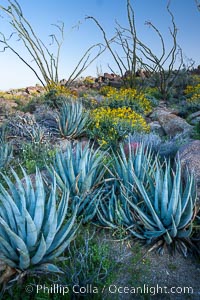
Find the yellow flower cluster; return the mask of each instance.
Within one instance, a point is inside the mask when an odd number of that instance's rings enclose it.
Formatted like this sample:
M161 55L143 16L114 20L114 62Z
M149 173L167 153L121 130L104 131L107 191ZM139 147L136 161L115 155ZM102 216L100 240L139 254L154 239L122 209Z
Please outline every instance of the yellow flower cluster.
M84 84L89 85L91 85L95 83L94 79L89 76L88 76L84 79L83 83L84 81Z
M113 124L117 124L118 121L126 121L130 122L131 126L133 127L137 124L139 123L144 130L146 130L149 128L147 124L143 117L135 112L130 108L124 107L120 108L116 108L112 109L110 107L104 108L106 107L101 107L92 111L92 117L96 122L96 127L100 126L99 125L99 122L105 119L105 118L112 119Z
M117 89L113 87L109 86L103 86L102 88L101 86L100 93L101 94L105 96L109 95L107 94L113 91L117 92Z
M118 107L126 106L135 107L134 109L138 110L145 114L146 114L150 113L152 109L150 101L146 98L144 93L140 92L139 93L136 89L128 88L122 88L119 90L116 89L111 87L104 87L99 91L106 97L105 101L108 105L109 106L113 107L115 105Z
M72 91L68 88L62 85L57 84L53 82L51 83L47 86L48 90L49 91L53 90L55 91L55 95L58 96L62 95L66 97L68 97L77 98L78 94L76 93L78 92Z
M91 123L93 133L95 132L96 137L100 145L107 145L112 143L110 142L116 142L125 137L129 133L136 131L142 131L149 132L149 127L146 122L142 116L138 114L130 108L124 107L114 108L106 107L100 107L91 111L91 115L92 125Z
M197 103L199 102L200 104L200 83L194 86L190 85L188 85L184 91L184 93L185 93L187 97L187 101L190 103Z

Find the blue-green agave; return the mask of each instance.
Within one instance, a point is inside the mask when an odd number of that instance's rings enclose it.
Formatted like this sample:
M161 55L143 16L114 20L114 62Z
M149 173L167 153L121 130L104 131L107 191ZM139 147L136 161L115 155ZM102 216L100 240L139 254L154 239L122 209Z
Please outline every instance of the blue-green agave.
M83 105L82 104L79 100L67 99L68 100L64 101L57 116L57 119L59 130L62 136L68 138L75 138L82 135L85 131L89 123L89 111L84 111Z
M74 202L73 199L77 199L80 204L78 211L78 215L84 212L85 220L89 220L94 216L101 197L101 190L102 184L107 179L104 179L104 175L106 171L104 164L106 153L99 150L99 148L95 150L88 143L84 144L85 143L78 142L73 146L71 142L67 148L65 153L59 152L56 153L55 160L53 166L47 167L49 171L51 179L53 178L55 173L58 185L62 190L66 188L70 191L70 198L72 201L72 207Z
M116 195L114 186L113 184L111 191L107 192L104 196L99 203L99 205L97 211L97 216L98 218L97 223L101 225L102 226L111 228L116 229L120 227L125 227L133 230L133 227L134 229L136 223L133 215L126 200Z
M74 236L77 229L75 224L78 205L75 208L72 214L66 218L68 212L69 194L66 190L62 195L60 201L57 200L56 191L57 188L55 176L49 195L46 194L42 177L38 169L36 172L36 180L34 188L29 176L22 167L25 180L24 185L14 171L12 172L17 184L15 184L6 176L2 174L3 177L8 186L8 190L0 183L0 260L10 267L21 272L43 271L52 272L60 272L59 268L51 263L62 254Z
M12 158L12 156L13 148L11 144L7 142L6 135L6 127L1 127L0 130L0 168L4 167Z
M147 179L154 171L156 165L155 160L158 159L154 155L150 148L146 147L143 143L138 143L135 148L131 146L130 140L127 147L128 153L126 153L123 146L121 143L119 153L113 155L113 160L112 160L110 173L111 173L114 180L114 185L112 181L112 187L107 185L107 191L103 200L99 202L98 215L98 222L103 226L115 228L125 226L132 230L134 229L136 224L135 217L131 210L129 204L122 195L121 191L124 190L126 191L126 196L131 198L132 201L136 204L141 200L138 194L139 192L137 188L133 174L137 174L138 178L142 182L146 185L147 183ZM135 235L137 234L135 231Z
M2 168L8 164L12 157L12 145L8 143L0 143L0 168Z
M155 168L155 163L156 159L153 152L152 153L151 148L146 147L143 143L139 143L136 147L132 147L129 140L128 147L128 154L126 154L123 145L120 145L120 152L116 155L114 155L113 166L113 176L117 179L116 184L119 188L121 184L129 190L131 186L134 188L136 187L134 178L132 173L136 174L138 179L146 186L147 181L147 177L151 175L151 174ZM138 200L137 194L137 190L135 190L135 204ZM133 192L132 195L133 197Z
M149 240L150 242L162 237L167 244L171 244L175 239L186 239L190 237L192 229L192 222L195 211L196 193L194 179L189 173L185 185L181 180L181 165L180 161L176 161L176 167L175 171L172 170L169 163L165 161L164 166L162 166L157 162L157 167L153 174L152 178L148 177L149 189L146 189L144 185L133 172L133 177L141 196L142 205L136 205L129 196L129 193L124 192L124 188L122 192L124 197L138 217L140 221L140 237Z

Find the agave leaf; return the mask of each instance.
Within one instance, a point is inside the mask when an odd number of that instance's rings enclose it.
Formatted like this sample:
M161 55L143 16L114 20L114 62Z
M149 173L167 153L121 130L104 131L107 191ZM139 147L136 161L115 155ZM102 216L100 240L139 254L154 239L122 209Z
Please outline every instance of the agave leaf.
M187 207L186 207L184 212L181 217L181 219L179 225L179 229L181 229L185 227L187 225L188 225L192 218L193 214L193 208L194 206L191 198L190 196L188 203Z
M138 146L137 149L137 153L135 159L135 173L138 177L139 179L140 177L140 172L142 164L142 159L143 153L142 149L143 151L143 146L141 145L142 146Z
M172 227L170 232L170 236L173 238L177 236L177 232L178 232L173 216L172 215Z
M116 196L114 191L114 187L113 185L112 192L109 202L108 211L109 219L112 221L110 222L114 222L114 210L116 203Z
M23 240L19 237L18 236L17 234L10 229L8 225L2 218L1 216L0 218L0 224L4 229L7 234L8 234L9 238L12 243L13 244L17 247L15 248L20 248L24 250L25 253L27 250L26 246Z
M45 240L43 234L42 234L40 242L38 247L37 250L34 255L31 259L31 264L35 265L39 263L40 263L40 260L41 262L46 253L46 245Z
M6 264L12 268L16 268L17 266L17 264L13 261L5 256L4 254L0 253L0 259ZM1 282L1 276L0 278L0 284Z
M32 247L34 247L37 241L38 236L37 229L34 222L33 221L28 211L26 209L25 211L26 227L26 242L25 240L28 249L32 249Z
M70 233L74 225L74 221L75 221L78 209L78 205L74 208L73 215L63 227L57 233L55 238L49 249L47 250L47 254L48 254L53 251L60 246Z
M118 226L104 218L104 217L98 208L97 211L98 219L102 225L110 228L117 229L118 227Z
M174 179L172 192L168 207L168 209L166 221L168 222L170 218L171 214L172 215L174 216L177 208L179 197L180 190L181 172L180 162L179 162L177 163L176 164L176 174L174 175Z
M131 232L134 236L140 239L145 239L144 235L142 235L133 230L129 228L126 229Z
M25 235L25 223L24 218L23 218L17 205L18 204L19 206L20 202L20 199L17 197L16 199L15 196L12 198L10 195L0 183L0 189L2 193L3 197L1 197L1 201L7 211L7 215L9 216L9 211L12 210L14 218L16 218L12 221L15 222L15 223L17 227L17 232L22 239ZM6 203L7 201L10 205L8 209L8 207ZM13 199L14 198L18 202L14 202ZM13 223L13 228L15 227ZM6 176L5 179L6 181ZM10 222L12 222L11 220Z
M161 231L164 230L163 224L162 223L156 213L146 192L144 187L143 184L141 184L137 177L133 174L134 178L134 179L141 194L142 195L145 202L145 203L149 209L151 213L153 219L157 225L158 227Z
M124 223L128 225L133 224L134 224L133 219L132 217L130 220L130 215L126 215L126 214L122 207L120 205L118 208L122 221L123 219L123 225Z
M193 177L188 177L186 184L186 185L182 199L182 214L183 214L188 204L190 197L192 189L193 183Z
M171 196L169 201L167 213L163 221L166 227L167 226L171 224L171 216L174 215L174 208L177 208L178 200L179 191L177 189L176 182L176 178L174 175L173 187Z
M24 267L21 269L27 269L30 264L30 260L29 253L27 247L24 242L16 233L11 230L4 220L0 217L0 223L3 227L8 235L11 242L15 249L19 251L20 253L20 266Z
M44 207L45 203L44 202L45 196L44 187L41 175L38 169L36 169L36 191L35 195L36 199L36 203L35 210L34 219L33 219L39 236L40 232L44 218Z
M6 240L0 236L0 252L4 254L7 258L8 257L14 261L17 261L18 260L18 256L16 252Z
M146 230L148 231L145 231L144 236L148 239L155 239L159 237L164 235L166 232L166 230L159 231L161 230L150 231Z
M79 227L75 228L70 232L70 236L59 244L58 248L54 249L51 253L50 251L46 257L44 257L44 260L48 261L51 260L55 259L56 257L60 256L61 252L62 254L63 252L68 246L74 237L75 234L78 228Z
M107 209L107 205L106 201L101 201L100 200L99 205L103 213L108 220L109 218L109 214ZM103 204L106 203L105 205Z
M173 241L171 237L168 232L167 230L166 233L164 236L164 238L167 244L171 244Z
M0 216L6 221L9 226L13 231L17 231L17 226L15 220L15 215L9 201L4 197L0 194L1 207L0 208ZM14 204L15 206L15 203Z
M21 181L15 171L12 168L12 173L14 176L17 183L17 188L19 189L19 193L20 199L18 208L19 208L21 214L23 215L26 208L26 204L25 191Z
M59 172L56 169L56 173L59 173L59 176L62 180L63 184L68 186L69 185L68 180L67 171L65 171L64 158L62 153L61 152L57 152L56 155L56 163L58 167ZM54 165L55 167L55 164Z
M49 199L46 205L45 214L45 219L46 221L44 225L43 226L43 232L45 239L46 246L46 250L49 248L56 234L57 230L57 221L56 202L56 179L54 176L54 180L50 196L49 195Z
M34 218L35 208L36 203L35 194L32 183L29 176L28 176L23 168L21 168L26 182L26 203L27 209L32 219Z
M152 222L154 221L148 217L138 206L133 203L127 198L126 198L129 203L138 214L138 215L142 221L148 229L154 231L157 226L156 223Z
M29 268L30 266L30 259L29 252L27 251L23 251L23 250L19 248L16 250L18 250L20 255L19 260L19 267L21 270L25 270Z
M192 224L192 223L191 221L189 228L190 229L186 229L180 230L178 231L177 236L179 238L187 238L191 236L193 227Z
M174 221L176 226L177 227L178 227L181 219L181 195L179 195L179 198L176 212Z
M53 264L49 263L42 263L44 264L40 264L40 265L33 268L32 270L35 271L40 271L44 272L57 273L61 274L65 273L58 268L58 267Z
M168 196L169 198L168 191L168 171L166 166L165 170L163 186L162 198L161 205L161 218L164 219L167 213L168 209L168 199L169 201Z
M61 200L58 207L57 212L57 230L58 232L63 223L67 213L69 200L69 191L65 189L64 189Z

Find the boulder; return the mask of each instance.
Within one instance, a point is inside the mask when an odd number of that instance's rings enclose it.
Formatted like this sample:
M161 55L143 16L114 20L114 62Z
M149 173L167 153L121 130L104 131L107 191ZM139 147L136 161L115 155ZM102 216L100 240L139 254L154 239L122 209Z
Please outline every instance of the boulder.
M122 80L114 80L109 82L109 86L116 88L120 88L124 85L123 84Z
M193 113L188 116L188 121L193 125L198 124L200 121L200 111L196 111L198 112Z
M200 140L194 140L189 143L181 147L180 148L178 152L177 156L179 155L183 172L183 176L186 177L187 175L187 169L193 174L196 180L197 185L198 189L198 193L200 194Z
M167 109L157 109L152 113L150 117L159 122L159 123L162 127L166 135L173 137L181 133L188 135L192 132L193 127L189 124L182 118L176 115Z
M164 136L165 134L165 133L162 127L158 121L155 121L151 122L148 124L150 127L151 132L157 133L159 136Z
M30 87L26 87L25 92L26 93L30 95L40 93L44 90L42 87L36 86L28 86Z

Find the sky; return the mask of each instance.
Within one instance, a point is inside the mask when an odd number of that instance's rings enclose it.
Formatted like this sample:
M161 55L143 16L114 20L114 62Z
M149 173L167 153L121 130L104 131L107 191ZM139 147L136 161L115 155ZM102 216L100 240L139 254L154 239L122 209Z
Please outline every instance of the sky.
M92 20L85 20L85 16L92 16L96 18L102 26L110 39L115 34L116 20L123 26L127 27L126 0L18 0L24 15L31 25L37 35L52 52L53 48L50 45L50 34L57 32L57 38L60 35L53 24L59 24L60 21L64 22L65 27L64 32L64 42L61 49L59 69L59 79L67 78L73 71L77 63L88 48L94 44L103 42L102 34ZM159 29L163 36L166 44L166 49L169 49L172 42L169 31L171 24L170 16L167 12L166 7L169 0L130 0L135 13L135 20L138 37L148 45L155 53L159 54L161 50L159 41L157 37L149 27L145 25L145 21L150 21ZM192 58L195 62L195 66L200 65L200 41L199 37L200 19L200 12L197 8L194 0L171 0L170 8L174 15L178 33L177 40L183 51L186 64ZM0 90L7 90L13 88L20 88L37 84L39 81L34 74L17 56L7 49L5 52L0 52ZM109 52L105 51L83 74L84 77L90 75L96 77L99 73L109 72L108 63L117 74L118 70ZM13 36L11 40L12 45L28 63L34 65L24 46ZM7 17L0 10L0 32L9 37L12 31L12 28ZM9 3L7 0L0 0L0 5L7 7ZM0 43L0 50L4 49L2 43Z

